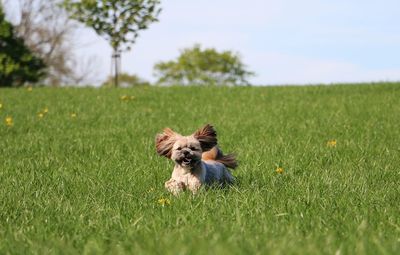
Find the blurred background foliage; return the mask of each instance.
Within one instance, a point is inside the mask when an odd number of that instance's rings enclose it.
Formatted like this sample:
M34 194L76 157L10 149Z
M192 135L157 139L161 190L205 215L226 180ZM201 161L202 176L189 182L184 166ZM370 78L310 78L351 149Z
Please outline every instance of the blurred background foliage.
M13 40L18 40L17 47L6 47L7 39L4 27L1 39L1 63L0 74L2 86L43 85L50 86L76 86L100 84L107 87L114 86L128 87L138 85L151 85L129 71L119 75L121 68L121 51L129 51L137 39L141 30L146 30L152 22L157 22L161 11L160 0L147 0L143 1L133 0L56 0L52 1L42 0L0 0L0 4L4 12L1 23L13 31ZM156 85L249 85L248 78L254 75L242 62L239 54L231 51L218 51L213 48L202 49L199 44L192 47L183 49L177 59L163 62L159 62L154 65L154 75L158 78ZM109 76L104 82L98 81L98 56L82 57L75 51L83 46L78 44L76 39L84 25L99 35L98 40L104 39L108 41L111 49L113 50L111 71ZM15 78L8 78L11 70ZM26 53L19 52L17 56L16 50L22 50Z

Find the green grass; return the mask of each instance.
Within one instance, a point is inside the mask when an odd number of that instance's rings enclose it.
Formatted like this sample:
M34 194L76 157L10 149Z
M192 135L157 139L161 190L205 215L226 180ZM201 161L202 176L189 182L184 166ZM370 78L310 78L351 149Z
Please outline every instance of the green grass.
M0 254L102 254L378 254L400 254L400 84L378 84L293 87L243 87L239 88L191 87L114 89L66 88L62 89L38 88L30 92L25 89L1 89L0 130ZM170 178L173 163L155 154L154 137L166 126L188 135L206 122L214 124L218 132L220 145L225 152L236 152L241 165L234 173L240 183L229 189L203 191L195 196L186 193L178 197L171 196L164 189L164 182ZM163 207L157 202L161 198L171 199L171 205ZM15 124L11 127L6 127L4 120L11 115ZM136 99L127 101L120 100L121 95L134 95ZM36 115L46 107L50 111L41 119ZM336 147L328 147L326 142L333 139L337 141ZM282 167L285 171L278 175L276 167ZM76 119L71 117L71 113L77 113Z

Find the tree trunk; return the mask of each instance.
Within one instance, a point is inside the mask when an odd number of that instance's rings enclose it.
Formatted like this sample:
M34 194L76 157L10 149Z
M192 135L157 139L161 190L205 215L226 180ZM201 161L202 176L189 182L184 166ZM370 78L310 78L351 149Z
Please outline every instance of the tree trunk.
M114 76L114 85L115 87L119 87L119 83L118 79L119 73L119 58L120 56L117 48L114 48L113 56L114 62L114 69L115 67L114 73L115 71Z

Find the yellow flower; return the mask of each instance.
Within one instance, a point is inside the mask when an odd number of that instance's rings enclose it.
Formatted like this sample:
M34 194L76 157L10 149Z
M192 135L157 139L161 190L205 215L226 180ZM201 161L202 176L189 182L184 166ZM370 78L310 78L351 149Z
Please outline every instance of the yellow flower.
M46 113L44 114L48 113L48 108L46 106L43 110L43 113Z
M158 201L159 204L164 207L164 206L168 206L172 204L171 203L169 199L167 198L160 198Z
M335 140L329 140L327 143L327 147L336 147L337 143L337 141Z
M13 126L14 122L13 124L13 120L12 117L6 117L5 120L6 125L10 127Z
M28 86L27 89L28 92L31 92L33 90L32 86Z
M44 116L44 114L42 113L38 113L38 117L41 118L45 117Z
M284 171L285 170L281 167L278 167L276 170L276 171L278 174L282 174Z
M120 95L120 99L123 101L128 101L136 99L135 98L135 96L122 95L121 97Z
M76 113L72 113L70 114L71 118L76 118L77 116L77 114Z
M3 106L1 102L0 104L0 108L1 110Z

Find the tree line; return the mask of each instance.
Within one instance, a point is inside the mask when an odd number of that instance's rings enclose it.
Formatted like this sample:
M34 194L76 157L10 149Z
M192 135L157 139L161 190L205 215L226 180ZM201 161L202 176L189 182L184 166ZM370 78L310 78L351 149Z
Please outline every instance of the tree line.
M91 73L93 62L89 60L84 64L78 63L73 53L74 43L73 35L79 23L91 28L108 42L113 51L112 58L114 73L102 84L106 86L150 85L145 81L136 75L120 74L120 57L122 52L129 51L138 38L140 31L148 29L151 23L158 22L161 9L159 0L56 0L52 1L42 0L18 0L18 19L11 21L6 18L6 8L11 6L10 1L4 0L0 5L0 86L22 86L26 84L41 84L55 86L66 84L81 84L88 81ZM164 85L249 85L248 78L254 75L242 62L239 54L229 51L218 51L213 48L202 48L199 44L192 47L183 49L177 59L156 63L154 67L154 72L158 79L157 84Z

